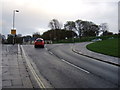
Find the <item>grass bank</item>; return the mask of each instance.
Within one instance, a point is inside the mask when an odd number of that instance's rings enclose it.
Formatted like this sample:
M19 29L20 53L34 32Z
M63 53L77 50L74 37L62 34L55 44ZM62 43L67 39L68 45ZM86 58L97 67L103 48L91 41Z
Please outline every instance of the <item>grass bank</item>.
M120 43L117 42L120 42L120 38L116 38L114 39L109 39L98 42L92 43L86 46L87 48L88 49L95 52L101 53L107 55L114 56L115 57L119 57L120 59L120 55L118 50L118 46Z

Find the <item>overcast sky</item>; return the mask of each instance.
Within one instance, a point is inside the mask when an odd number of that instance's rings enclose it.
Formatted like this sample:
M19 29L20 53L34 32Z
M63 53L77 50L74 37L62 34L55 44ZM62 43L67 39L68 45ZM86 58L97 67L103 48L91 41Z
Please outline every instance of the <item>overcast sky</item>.
M68 21L75 21L78 19L84 20L91 21L98 25L102 23L108 23L109 32L110 31L117 33L118 31L118 1L120 0L1 0L0 3L2 3L2 9L0 9L0 12L2 12L2 18L0 18L0 29L2 26L2 33L6 35L11 33L10 32L11 28L12 30L13 11L14 10L19 10L18 14L16 11L15 16L15 27L17 30L17 34L27 35L31 35L35 32L40 32L41 34L46 31L50 29L48 26L49 21L55 18L63 24L65 24L67 20Z

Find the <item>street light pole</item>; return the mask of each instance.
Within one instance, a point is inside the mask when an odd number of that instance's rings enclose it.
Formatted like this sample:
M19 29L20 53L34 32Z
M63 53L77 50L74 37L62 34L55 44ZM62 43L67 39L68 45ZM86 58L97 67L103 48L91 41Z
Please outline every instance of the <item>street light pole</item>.
M15 39L16 31L14 27L15 27L15 12L20 12L17 10L13 10L13 33L11 30L12 33L10 34L13 34L13 46L15 43Z
M17 10L13 10L13 29L14 31L15 21L15 12L20 12Z

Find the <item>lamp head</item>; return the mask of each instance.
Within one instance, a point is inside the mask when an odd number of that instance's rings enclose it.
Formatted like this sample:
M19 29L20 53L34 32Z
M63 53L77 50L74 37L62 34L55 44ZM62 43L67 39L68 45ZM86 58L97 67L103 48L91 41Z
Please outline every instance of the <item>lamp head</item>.
M15 10L15 12L19 12L19 10Z

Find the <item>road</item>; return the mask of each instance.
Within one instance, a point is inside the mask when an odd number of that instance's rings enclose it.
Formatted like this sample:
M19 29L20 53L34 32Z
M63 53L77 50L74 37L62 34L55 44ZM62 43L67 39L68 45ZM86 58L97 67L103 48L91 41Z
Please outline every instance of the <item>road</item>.
M34 46L32 45L22 45L24 49L26 54L33 60L42 76L55 88L118 88L119 84L118 86L118 67L113 65L109 64L99 61L74 53L71 49L72 45L70 44L53 44L55 45L50 44L43 48L34 48Z

